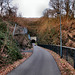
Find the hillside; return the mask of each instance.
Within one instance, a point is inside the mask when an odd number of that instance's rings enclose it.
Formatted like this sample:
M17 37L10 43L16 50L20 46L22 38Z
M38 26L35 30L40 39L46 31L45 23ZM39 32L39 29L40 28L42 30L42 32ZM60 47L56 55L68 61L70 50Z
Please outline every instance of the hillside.
M20 18L16 20L16 22L23 26L27 27L29 31L29 32L31 35L32 36L37 36L38 40L38 43L41 44L51 44L60 45L60 22L59 18L47 18L43 17L38 19L34 19L30 18L32 19L28 18L30 19L26 18L28 19L24 18ZM62 26L62 38L63 46L75 47L75 20L71 19L73 20L69 19L67 22L65 17L62 17L62 24L61 22Z
M30 42L28 38L28 37L27 33L26 35L20 35L14 36L12 35L15 24L15 22L10 21L12 20L7 19L6 21L4 20L2 19L4 18L0 18L0 69L4 66L9 65L7 64L11 64L19 59L23 59L21 58L23 57L21 53L21 49L26 48L31 48ZM22 26L21 28L23 28Z
M17 41L13 39L12 32L11 33L10 28L11 24L10 26L5 20L4 22L1 18L0 21L0 70L2 67L3 66L10 64L19 59L22 59L22 56L19 49L20 47L18 45Z

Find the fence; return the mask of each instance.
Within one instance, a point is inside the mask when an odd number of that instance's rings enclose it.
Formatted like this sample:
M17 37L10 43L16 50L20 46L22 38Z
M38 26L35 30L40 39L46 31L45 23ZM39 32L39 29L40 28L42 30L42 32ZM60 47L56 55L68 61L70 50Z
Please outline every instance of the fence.
M69 62L74 68L75 70L75 48L74 48L63 46L62 48L62 52L63 58ZM55 52L60 55L60 46L52 45L38 45L40 46L51 50Z

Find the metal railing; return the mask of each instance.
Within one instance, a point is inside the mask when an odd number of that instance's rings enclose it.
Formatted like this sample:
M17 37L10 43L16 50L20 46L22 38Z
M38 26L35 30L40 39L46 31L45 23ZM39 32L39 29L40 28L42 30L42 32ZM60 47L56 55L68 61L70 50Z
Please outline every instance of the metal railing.
M64 46L62 46L62 57L67 61L68 61L69 64L74 67L75 70L75 48L68 47ZM38 45L40 46L51 50L55 52L60 55L60 46L52 45Z

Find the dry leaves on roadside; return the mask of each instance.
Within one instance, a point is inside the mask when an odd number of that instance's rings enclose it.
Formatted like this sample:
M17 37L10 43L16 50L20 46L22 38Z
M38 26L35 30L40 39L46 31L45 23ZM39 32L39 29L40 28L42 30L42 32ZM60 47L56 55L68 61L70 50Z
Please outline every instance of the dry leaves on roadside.
M59 55L54 52L50 50L46 49L54 58L60 70L62 75L75 75L75 71L73 67L65 60L63 58L61 59Z
M11 71L22 63L29 57L30 57L32 53L25 52L27 53L23 53L23 59L15 61L13 64L10 64L1 68L0 71L0 75L5 75L9 72Z

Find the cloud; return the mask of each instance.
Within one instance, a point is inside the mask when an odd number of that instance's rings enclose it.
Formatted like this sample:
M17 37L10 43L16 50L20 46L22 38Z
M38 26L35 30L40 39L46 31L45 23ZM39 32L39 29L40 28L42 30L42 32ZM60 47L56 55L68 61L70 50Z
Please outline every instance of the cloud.
M13 2L12 3L18 6L18 13L21 12L24 18L25 17L38 17L42 16L42 14L43 10L49 7L48 4L49 4L49 0L13 0Z

